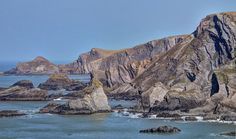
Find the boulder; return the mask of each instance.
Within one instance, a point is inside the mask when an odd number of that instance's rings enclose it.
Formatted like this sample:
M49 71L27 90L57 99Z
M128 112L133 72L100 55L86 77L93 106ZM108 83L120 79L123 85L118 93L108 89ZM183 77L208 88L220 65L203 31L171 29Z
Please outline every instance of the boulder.
M34 88L34 86L32 82L33 81L27 80L23 80L19 81L15 83L11 86L10 87L18 86L28 88L26 89L30 89Z
M142 105L144 109L148 109L152 107L156 101L159 102L163 101L164 97L168 91L168 89L160 82L157 83L152 87L143 93L142 94Z
M169 126L161 126L157 128L153 128L141 130L138 132L143 133L163 133L161 134L166 133L164 134L173 133L177 133L182 131L179 129L180 128Z
M165 96L163 100L163 101L159 102L161 103L154 104L152 108L151 107L151 112L162 111L171 111L178 110L187 111L190 109L192 109L203 105L205 101L205 99L203 95L199 92L195 92L193 89L192 91L184 92L169 91Z

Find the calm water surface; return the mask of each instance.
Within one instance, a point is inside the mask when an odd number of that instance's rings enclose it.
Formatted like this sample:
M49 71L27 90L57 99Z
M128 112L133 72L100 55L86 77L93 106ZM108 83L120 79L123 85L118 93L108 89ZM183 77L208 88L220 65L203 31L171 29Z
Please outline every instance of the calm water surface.
M0 76L0 87L7 87L11 85L20 80L31 80L36 87L41 83L46 81L47 80L49 76L47 75L26 75L28 76L21 75L17 76L13 75L8 75L10 76ZM69 78L77 80L80 80L84 82L88 82L90 79L91 78L87 75L69 75Z
M29 113L29 115L20 117L8 118L0 118L0 138L14 138L23 139L27 138L30 139L34 138L39 139L45 138L46 139L51 139L55 138L60 139L66 138L73 139L129 139L152 139L156 138L171 139L210 139L231 138L227 137L219 136L218 134L225 131L232 131L236 129L236 125L230 124L215 123L199 122L175 122L166 120L150 119L132 118L119 116L117 113L99 114L90 115L86 116L66 116L50 114L35 114L34 112L48 103L49 102L1 102L0 109L19 109ZM140 134L139 130L144 128L157 127L163 125L169 125L179 127L182 131L181 133L168 135L152 134Z

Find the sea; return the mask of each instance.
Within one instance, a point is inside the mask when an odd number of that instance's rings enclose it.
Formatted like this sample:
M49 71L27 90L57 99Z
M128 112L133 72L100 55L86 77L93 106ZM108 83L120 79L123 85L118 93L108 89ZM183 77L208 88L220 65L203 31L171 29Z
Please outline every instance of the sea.
M49 101L0 101L0 110L19 110L28 114L26 116L16 117L10 117L0 118L0 139L235 139L235 137L220 136L221 132L236 131L236 124L231 122L209 121L202 121L200 117L199 120L194 122L180 121L174 121L167 119L159 119L154 117L144 118L139 118L139 114L134 114L126 112L124 113L115 112L87 115L73 115L41 114L37 113L39 109L51 102ZM24 79L31 80L36 87L40 83L45 81L48 79L48 75L38 76L16 76L12 75L10 76L0 76L0 87L7 87L20 80ZM180 133L172 134L151 134L139 133L139 130L149 128L158 127L164 125L175 126L182 130ZM111 106L119 105L120 104L126 107L134 106L137 102L135 101L128 101L108 100ZM89 75L70 75L70 78L80 80L84 82L89 82ZM12 66L5 64L7 65L0 65L0 71L4 71ZM52 100L56 102L61 100Z

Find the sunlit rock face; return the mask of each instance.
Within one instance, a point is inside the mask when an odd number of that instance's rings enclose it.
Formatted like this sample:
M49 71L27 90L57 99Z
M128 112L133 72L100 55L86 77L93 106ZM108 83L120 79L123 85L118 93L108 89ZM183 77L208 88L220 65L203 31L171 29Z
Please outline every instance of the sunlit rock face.
M111 87L116 85L120 85L124 83L128 83L132 81L136 77L144 71L145 71L152 61L166 52L171 48L178 43L184 42L188 39L188 35L182 35L178 36L174 36L158 40L154 40L147 43L136 46L132 48L120 50L112 51L94 48L90 52L80 55L77 61L74 62L60 67L66 70L76 73L86 73L93 72L96 74L100 81L102 81L105 86Z

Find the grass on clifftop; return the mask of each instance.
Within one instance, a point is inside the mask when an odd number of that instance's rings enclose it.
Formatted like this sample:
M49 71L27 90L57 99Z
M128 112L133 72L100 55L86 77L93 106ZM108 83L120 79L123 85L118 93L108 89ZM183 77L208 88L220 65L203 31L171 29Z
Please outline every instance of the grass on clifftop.
M96 79L92 79L92 85L96 87L97 88L102 87L100 86L104 86L103 85L100 81Z
M68 76L65 74L52 74L52 76L51 74L49 78L55 80L70 80Z

